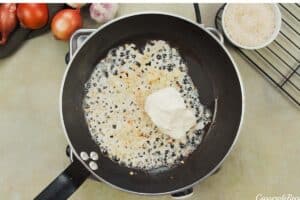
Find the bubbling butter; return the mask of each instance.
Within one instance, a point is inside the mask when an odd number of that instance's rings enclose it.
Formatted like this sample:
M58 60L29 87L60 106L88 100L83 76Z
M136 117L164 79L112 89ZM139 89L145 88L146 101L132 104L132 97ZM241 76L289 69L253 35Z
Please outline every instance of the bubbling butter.
M209 110L200 103L198 91L188 73L188 69L184 60L180 55L178 50L162 40L149 40L142 49L138 49L134 43L126 43L110 50L106 56L97 65L85 85L85 92L83 102L83 108L85 117L91 136L98 145L103 155L107 155L110 159L124 166L146 170L162 167L171 167L177 164L181 164L187 156L195 150L201 142L205 126L212 120ZM153 106L159 106L159 100L163 107L153 108ZM144 110L146 106L149 114ZM154 110L154 115L150 118Z

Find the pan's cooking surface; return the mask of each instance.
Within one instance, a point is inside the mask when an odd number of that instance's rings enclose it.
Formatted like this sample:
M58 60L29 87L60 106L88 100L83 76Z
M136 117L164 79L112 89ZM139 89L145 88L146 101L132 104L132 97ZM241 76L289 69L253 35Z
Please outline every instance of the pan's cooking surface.
M144 172L144 171L135 170L136 174L130 177L129 173L132 169L120 166L102 155L97 163L99 168L94 171L99 178L116 186L130 191L142 193L161 193L170 192L187 186L194 183L204 177L216 167L223 159L228 152L234 141L240 124L242 108L242 100L241 89L237 73L230 58L221 45L210 35L207 32L191 23L171 16L158 14L145 14L125 18L107 26L92 36L80 50L73 59L67 73L63 90L62 103L63 118L68 137L73 147L77 154L83 151L88 152L95 151L101 154L98 147L91 138L86 124L81 106L84 86L99 59L105 56L108 50L125 41L138 41L138 38L157 38L169 41L179 47L180 53L186 60L189 68L189 73L200 94L200 101L207 105L214 101L217 97L218 103L215 121L210 130L206 135L200 147L193 152L188 158L184 164L169 170L161 170ZM85 161L87 165L90 161Z
M148 170L160 167L172 167L176 164L180 164L184 163L184 159L200 144L205 127L211 120L211 112L200 103L197 90L187 72L187 66L175 47L171 47L166 41L158 40L149 40L141 50L133 43L127 43L110 50L106 57L98 63L89 80L85 85L86 93L83 102L83 107L87 123L92 136L104 153L113 160L128 167L144 169ZM184 130L185 136L175 139L167 135L155 125L145 111L145 100L152 93L167 87L171 87L184 99L184 104L191 113L194 119L191 129ZM183 121L183 111L177 116L173 116L174 118L172 125L179 124ZM173 100L168 97L167 107Z

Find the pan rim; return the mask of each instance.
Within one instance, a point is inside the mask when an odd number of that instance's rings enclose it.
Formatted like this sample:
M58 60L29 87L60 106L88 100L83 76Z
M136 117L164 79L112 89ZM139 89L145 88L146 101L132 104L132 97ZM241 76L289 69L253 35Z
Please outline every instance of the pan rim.
M239 136L240 132L244 119L245 100L244 93L244 89L243 82L241 77L240 72L235 63L231 55L224 45L224 44L219 41L212 33L205 28L203 24L199 24L185 17L172 13L156 11L144 11L140 12L136 12L129 14L116 18L96 29L94 29L95 31L89 35L72 57L65 70L62 81L60 90L59 105L60 119L63 130L68 143L73 151L75 156L92 175L102 182L103 182L116 189L130 193L141 195L155 196L160 195L165 195L174 193L182 191L192 187L197 184L201 182L210 176L218 169L228 156L231 152L236 143ZM230 147L225 155L222 159L211 171L201 178L186 186L181 188L170 191L155 193L146 193L129 190L123 188L113 184L105 180L101 177L97 175L94 171L90 169L88 165L84 162L76 151L71 142L64 123L63 114L63 104L62 106L63 98L63 94L64 84L70 68L74 59L77 55L82 47L96 34L103 29L111 24L126 18L142 15L150 15L148 14L160 15L164 15L174 17L180 19L189 23L196 26L211 36L222 48L229 58L232 63L238 78L241 91L241 100L242 104L241 109L241 115L238 129L235 137ZM71 41L73 37L72 34Z

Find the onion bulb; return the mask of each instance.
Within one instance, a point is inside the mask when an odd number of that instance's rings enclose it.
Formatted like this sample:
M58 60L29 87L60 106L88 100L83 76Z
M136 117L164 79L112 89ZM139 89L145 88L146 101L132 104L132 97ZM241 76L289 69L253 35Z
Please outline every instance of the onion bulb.
M20 22L23 27L30 29L37 29L41 28L47 24L48 20L48 8L47 4L41 3L19 3L17 7L17 15Z
M80 13L80 9L64 9L60 11L54 16L54 17L51 24L51 30L55 37L60 40L66 40L70 39L71 35L78 29L82 27L82 19Z
M17 24L16 8L16 4L11 3L13 4L7 3L9 4L0 4L0 45L4 45L6 42L9 35L15 28Z

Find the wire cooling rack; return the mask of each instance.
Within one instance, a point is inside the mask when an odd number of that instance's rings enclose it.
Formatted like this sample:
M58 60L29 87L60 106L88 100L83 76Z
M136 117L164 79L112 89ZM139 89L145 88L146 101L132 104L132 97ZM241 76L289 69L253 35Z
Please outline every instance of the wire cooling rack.
M280 32L276 40L266 47L258 50L245 50L237 48L236 49L240 54L243 57L249 62L271 82L276 87L299 107L300 107L300 18L300 5L296 3L294 4L278 4L282 15L282 23ZM222 30L221 18L225 4L218 10L215 20L215 25L220 32Z

